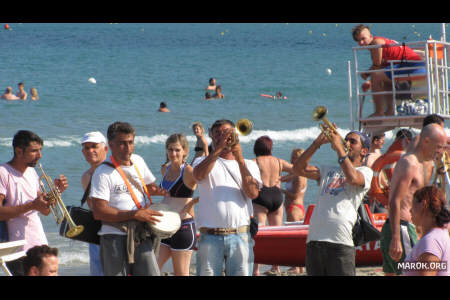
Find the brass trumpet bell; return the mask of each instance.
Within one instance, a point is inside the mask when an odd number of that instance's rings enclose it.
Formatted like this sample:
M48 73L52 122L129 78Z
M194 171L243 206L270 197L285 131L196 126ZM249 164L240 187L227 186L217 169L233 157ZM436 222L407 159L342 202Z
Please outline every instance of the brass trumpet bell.
M238 120L235 127L237 132L241 135L244 136L249 135L251 132L253 128L253 122L249 120L244 118L239 120Z
M253 122L245 118L244 118L237 121L235 126L234 131L230 138L230 140L228 143L228 147L230 148L239 142L239 138L238 137L239 135L246 136L250 134L253 129Z
M324 106L317 106L313 111L312 115L312 119L315 121L323 121L324 125L322 123L319 125L322 131L331 143L332 139L330 135L330 131L335 133L339 135L341 139L345 152L348 153L348 148L346 144L346 141L341 137L337 131L336 127L326 118L327 112L327 108ZM327 127L325 129L324 123Z

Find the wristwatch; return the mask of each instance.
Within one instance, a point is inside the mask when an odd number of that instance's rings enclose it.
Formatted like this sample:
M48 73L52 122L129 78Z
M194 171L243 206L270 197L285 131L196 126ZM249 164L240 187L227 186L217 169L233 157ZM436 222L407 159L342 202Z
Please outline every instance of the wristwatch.
M338 163L341 164L345 161L344 160L349 156L347 155L344 156L339 158L338 159Z

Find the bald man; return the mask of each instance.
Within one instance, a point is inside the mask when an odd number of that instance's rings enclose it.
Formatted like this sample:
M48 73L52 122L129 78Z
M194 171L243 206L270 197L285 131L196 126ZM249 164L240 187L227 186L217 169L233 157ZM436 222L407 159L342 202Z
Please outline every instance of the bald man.
M413 151L406 154L400 158L396 165L391 181L388 206L389 216L383 227L380 243L383 259L383 272L387 275L400 275L401 271L398 267L398 262L403 261L405 257L409 252L417 241L417 236L415 228L411 221L411 216L410 212L414 192L427 184L425 177L426 163L429 162L442 155L446 145L447 138L444 128L438 124L429 124L422 129L417 147Z

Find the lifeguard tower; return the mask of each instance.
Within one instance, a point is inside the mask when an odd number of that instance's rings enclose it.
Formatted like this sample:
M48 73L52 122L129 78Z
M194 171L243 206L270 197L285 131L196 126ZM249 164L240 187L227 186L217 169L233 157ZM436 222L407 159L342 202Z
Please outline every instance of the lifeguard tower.
M362 52L367 56L368 49L379 48L384 45L378 45L359 47L353 47L354 65L354 78L356 87L356 112L352 111L355 106L352 90L351 62L348 62L349 94L351 121L351 128L355 129L355 123L359 124L357 129L371 134L384 132L401 127L421 129L424 116L431 114L438 114L446 120L450 119L449 87L448 70L448 51L450 44L446 42L445 33L445 24L442 24L442 33L440 41L430 39L422 41L400 43L392 47L405 45L411 48L423 58L424 67L399 67L394 71L409 70L408 74L394 74L393 65L408 61L390 61L391 69L367 70L367 66L361 70L358 61L358 55ZM363 107L365 100L375 94L393 94L392 98L394 110L394 115L389 116L373 117L363 116ZM360 74L364 73L385 72L391 71L392 85L392 90L379 92L362 92L361 87L361 79Z

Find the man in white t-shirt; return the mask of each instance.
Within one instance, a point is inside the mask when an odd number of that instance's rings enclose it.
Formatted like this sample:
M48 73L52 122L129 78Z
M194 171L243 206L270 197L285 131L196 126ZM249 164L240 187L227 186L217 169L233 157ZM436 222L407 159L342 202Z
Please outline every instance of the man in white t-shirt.
M134 147L135 129L127 122L115 122L109 126L107 133L108 143L112 155L104 161L110 165L104 163L97 167L92 177L90 197L92 204L91 208L95 218L102 221L102 226L99 232L100 238L100 252L104 275L109 276L120 275L124 276L133 275L161 275L159 270L153 248L153 240L150 236L151 232L146 223L156 224L159 220L154 216L163 216L160 212L148 208L149 204L146 197L142 182L147 188L150 195L166 195L167 191L160 189L155 183L155 177L149 169L142 157L133 153ZM120 167L128 181L131 189L136 197L135 201L119 171L115 165ZM132 234L129 228L136 228L133 235L135 239L128 240L128 233Z
M194 162L194 176L198 183L200 199L196 216L196 227L200 229L196 262L197 266L197 276L217 276L222 275L224 261L225 265L226 275L235 276L251 276L254 258L253 250L254 242L250 233L250 220L253 210L251 199L257 198L262 183L259 169L255 162L243 158L241 147L238 141L234 145L231 141L235 126L230 120L218 120L212 126L210 133L214 150L207 156L197 158Z
M34 168L42 156L43 141L39 136L32 132L27 130L20 130L15 135L12 142L14 151L14 157L8 162L0 165L0 221L7 221L9 241L25 240L24 251L36 246L48 243L38 212L46 216L50 213L50 204L52 200L46 199L44 194L40 192L39 176ZM13 275L24 275L23 266L23 258L18 259L7 263L8 268ZM54 183L61 193L68 187L67 179L64 175L60 175Z
M89 132L84 135L81 141L82 149L82 153L85 159L90 164L90 168L84 172L81 178L81 181L83 189L88 196L90 192L90 184L92 176L95 170L106 158L108 151L106 139L102 133L98 131ZM100 246L93 243L89 243L90 271L90 276L103 276L103 270L101 265L100 252ZM90 208L91 206L91 202L89 196L85 200ZM85 190L89 188L89 192Z
M306 266L307 274L311 276L319 276L330 275L334 276L345 275L355 275L355 249L352 237L352 230L357 218L357 210L361 203L365 193L369 190L373 174L371 169L362 165L370 145L370 141L366 134L356 131L352 131L346 135L345 139L348 150L347 154L339 134L330 131L331 147L337 154L339 167L327 166L316 167L309 164L312 157L320 146L329 142L324 133L320 134L312 144L298 159L294 164L296 173L301 176L318 181L320 185L318 198L311 218L306 249Z

